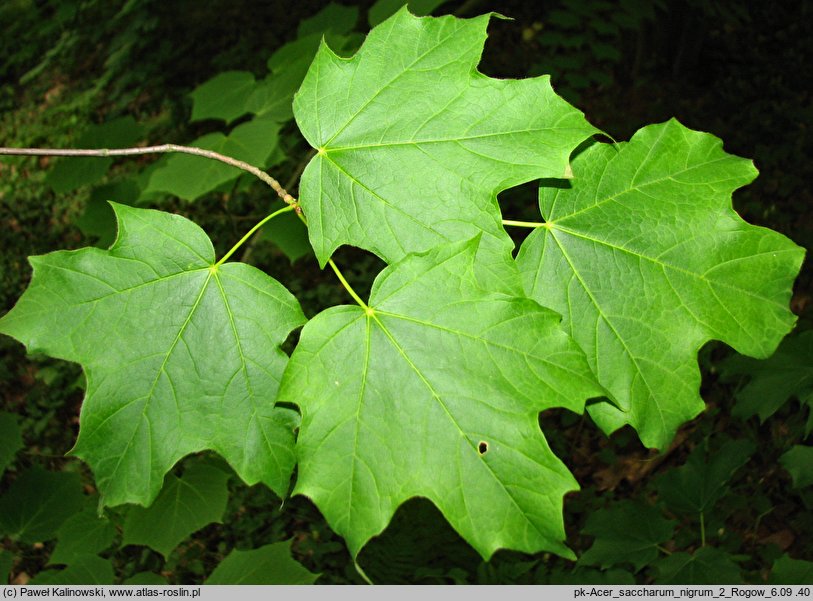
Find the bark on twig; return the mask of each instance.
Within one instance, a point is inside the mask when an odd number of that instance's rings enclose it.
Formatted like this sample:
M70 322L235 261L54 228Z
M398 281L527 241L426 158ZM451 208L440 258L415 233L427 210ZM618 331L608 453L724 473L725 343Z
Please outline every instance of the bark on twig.
M141 155L145 154L178 152L216 160L235 167L254 175L272 188L283 201L292 206L296 206L296 199L292 196L281 186L279 182L265 172L250 164L216 152L196 147L184 146L172 144L164 144L155 146L109 149L56 149L34 148L10 148L0 147L0 155L19 156L52 156L75 157L101 157Z

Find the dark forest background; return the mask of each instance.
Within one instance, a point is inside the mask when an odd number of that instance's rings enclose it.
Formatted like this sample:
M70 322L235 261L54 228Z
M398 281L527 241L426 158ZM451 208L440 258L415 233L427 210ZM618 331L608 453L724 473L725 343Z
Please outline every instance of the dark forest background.
M800 323L773 358L761 363L739 357L723 344L708 344L700 352L706 412L682 428L671 448L661 455L644 448L629 429L605 438L585 417L554 411L540 417L552 448L575 473L583 489L565 499L569 546L582 558L576 563L545 554L534 556L502 551L486 563L452 531L430 503L415 499L402 507L385 533L365 547L358 562L374 583L767 583L813 583L813 456L793 449L809 448L813 399L813 338L811 334L811 270L805 265L791 301ZM748 222L778 230L805 248L813 248L813 141L813 2L760 3L688 0L499 2L455 0L440 4L432 13L468 16L494 11L511 19L493 19L480 70L491 77L517 78L550 73L555 89L614 139L626 140L640 127L676 116L685 126L720 136L728 152L753 159L762 175L734 197L735 207ZM226 128L221 120L191 121L192 91L221 72L239 69L264 78L272 52L298 39L300 23L326 8L327 2L243 2L232 0L65 0L59 1L3 0L0 4L0 146L80 147L94 127L128 116L137 123L136 144L183 143ZM0 159L0 315L9 310L30 280L29 255L109 242L113 227L102 201L136 202L184 214L203 226L221 252L270 209L265 191L241 178L190 203L166 194L139 201L139 192L154 156L117 161L90 185L59 174L59 162L42 158ZM280 500L262 486L245 487L232 475L224 519L195 532L165 556L144 545L122 543L121 528L126 512L112 513L112 542L94 553L110 564L115 583L146 572L167 583L201 583L232 549L251 549L290 539L292 556L326 583L363 583L344 545L306 498ZM0 409L14 416L24 444L0 479L0 508L19 476L35 467L78 475L86 496L94 493L92 476L83 464L64 457L76 438L83 381L78 366L27 354L20 344L0 338ZM253 244L247 260L277 277L300 299L309 317L327 306L347 302L344 291L294 239L285 247L265 238ZM45 569L57 543L56 527L52 537L34 541L0 535L0 577L22 585ZM293 192L309 149L290 119L281 126L278 155L270 172ZM343 247L338 257L355 289L366 292L383 263L362 251ZM503 212L519 219L536 217L535 186L531 184L501 194ZM368 30L371 1L341 2L358 10L346 36L350 50ZM677 499L680 488L703 489L695 504Z

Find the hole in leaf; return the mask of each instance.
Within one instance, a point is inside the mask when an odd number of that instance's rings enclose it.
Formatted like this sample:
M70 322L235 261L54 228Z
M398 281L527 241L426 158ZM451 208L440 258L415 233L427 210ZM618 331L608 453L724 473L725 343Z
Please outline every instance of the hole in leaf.
M488 450L488 443L483 441L482 441L478 443L478 452L482 455L484 455Z

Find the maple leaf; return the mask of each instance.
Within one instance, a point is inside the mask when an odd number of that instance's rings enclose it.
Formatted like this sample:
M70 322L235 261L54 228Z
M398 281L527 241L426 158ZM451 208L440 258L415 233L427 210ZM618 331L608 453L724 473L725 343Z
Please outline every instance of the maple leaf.
M625 145L594 144L573 160L574 179L566 186L540 188L540 208L546 222L524 241L517 258L529 296L564 315L564 324L584 351L596 377L612 395L613 403L599 403L588 408L592 417L607 433L630 423L647 446L664 448L681 424L697 415L705 406L699 395L700 374L695 353L707 340L720 339L742 353L759 357L769 356L796 320L788 308L792 285L805 251L780 234L745 223L731 208L731 191L750 182L758 174L750 161L722 152L720 140L708 134L691 131L674 120L643 128Z
M639 571L646 565L658 558L658 546L670 539L673 535L677 521L665 519L658 509L637 501L623 500L607 508L600 509L589 515L581 534L591 535L595 537L593 544L579 559L579 565L596 565L604 568L629 562L634 566L635 572Z
M748 382L735 393L737 402L731 414L745 420L757 414L762 423L770 417L792 398L798 398L803 410L807 407L807 419L804 431L806 437L813 431L813 331L808 331L786 337L771 357L763 361L737 355L732 357L722 365L721 374L725 377L748 376Z
M165 192L192 201L216 189L222 185L235 180L244 173L241 169L209 158L178 153L167 156L157 162L141 195L142 198L148 198L156 192ZM219 132L207 134L191 142L192 146L214 151L254 165L267 166L275 160L273 156L278 147L278 138L279 124L267 118L256 118L234 128L227 136Z
M135 544L149 546L167 558L180 542L196 531L213 522L221 523L229 498L228 482L230 474L216 467L202 463L195 463L187 467L180 478L171 474L166 477L164 485L155 501L148 508L130 507L122 527L122 546Z
M313 584L319 575L310 572L291 556L291 540L267 545L253 550L232 550L214 570L204 584L211 585L290 585Z
M723 550L707 546L698 549L692 554L681 552L676 552L653 563L657 574L655 582L659 584L672 584L713 585L721 582L732 583L742 582L741 570L737 562L739 558Z
M182 456L208 448L219 452L248 484L262 481L282 496L287 490L294 462L293 443L298 417L294 411L273 406L287 356L278 348L290 331L305 321L298 302L282 285L255 268L241 263L216 264L210 238L196 225L182 216L113 204L119 226L119 237L109 251L93 248L57 252L30 258L34 271L32 282L15 307L0 320L0 331L17 339L29 349L83 365L88 386L80 417L80 434L72 453L90 463L105 504L138 503L147 506L158 494L165 474Z
M423 255L411 255L380 273L373 286L368 307L340 306L323 311L306 325L282 382L279 400L299 404L303 416L297 444L298 474L295 492L311 497L355 556L370 538L383 530L401 502L418 495L432 500L456 530L486 558L501 547L530 552L546 550L573 557L563 542L562 495L578 486L570 473L550 450L539 427L538 413L552 406L581 412L586 398L602 394L577 347L559 327L560 316L526 298L513 296L511 285L499 290L483 288L476 255L479 239L441 246Z
M211 119L218 119L230 123L246 113L246 101L256 87L254 75L246 71L227 71L219 73L193 90L190 95L192 99L192 111L189 122Z
M482 232L482 251L506 256L514 244L503 229L495 195L501 190L538 178L564 176L570 154L577 145L596 132L577 111L553 92L547 76L521 80L494 80L475 71L486 36L489 14L473 19L414 17L404 8L372 30L353 59L342 59L323 42L295 99L293 112L304 136L318 152L305 169L300 186L300 201L309 221L309 235L318 260L323 267L333 251L345 242L371 251L390 263L409 253L423 251L447 241L466 240Z

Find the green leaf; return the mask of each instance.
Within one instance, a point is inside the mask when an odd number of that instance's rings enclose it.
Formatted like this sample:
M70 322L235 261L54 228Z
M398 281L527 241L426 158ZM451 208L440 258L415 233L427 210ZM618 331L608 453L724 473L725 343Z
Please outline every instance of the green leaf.
M305 326L281 384L279 400L300 405L303 417L297 444L298 472L295 493L306 495L319 507L334 531L344 536L353 557L371 537L383 531L398 506L411 497L422 496L434 502L452 526L486 559L498 548L510 548L533 553L544 549L572 557L570 550L563 544L562 495L577 488L577 482L549 448L538 426L538 412L553 406L581 412L585 398L601 394L590 375L583 356L559 326L559 316L529 300L514 296L510 284L501 289L483 287L483 267L475 261L479 239L443 246L422 255L410 255L375 278L368 311L356 306L337 306L319 314Z
M343 55L357 47L356 38L352 36L339 35L328 32L324 36L319 33L300 38L281 47L269 59L267 64L271 73L259 82L247 101L246 108L253 113L282 123L293 119L293 98L303 81L323 38L338 53Z
M19 426L15 415L7 412L0 412L0 476L2 476L5 470L13 461L16 454L23 446L23 442Z
M58 540L55 548L49 559L49 564L61 564L72 565L79 559L88 555L94 555L108 548L112 543L116 533L116 529L112 522L106 518L99 516L96 507L88 507L83 511L72 516L66 520L58 530Z
M132 116L128 115L99 125L92 125L83 132L78 141L80 146L103 148L115 148L132 146L142 139L146 132L145 126L135 121Z
M155 192L165 192L190 201L214 190L222 185L233 181L246 172L237 168L216 160L185 154L174 154L163 159L161 165L154 170L145 189L142 193L142 197ZM227 137L219 132L206 135L190 143L190 145L214 151L248 163L258 167L266 166L277 146L280 125L271 119L258 119L237 126Z
M56 193L63 194L74 190L83 186L92 184L103 178L113 163L113 159L108 157L82 157L80 158L63 158L56 161L53 168L47 174L46 181ZM86 129L78 139L75 146L79 148L117 148L133 146L144 134L144 128L130 116L126 116L101 125L93 125Z
M813 580L813 562L793 559L786 554L776 560L773 565L769 579L769 583L773 584L788 585L809 585Z
M294 95L301 85L323 38L322 34L316 33L298 39L281 47L268 60L269 75L259 81L254 91L247 101L246 108L253 113L282 123L293 119L293 101ZM353 38L328 32L324 37L329 45L338 52L343 53L355 42Z
M140 572L122 581L122 584L127 585L168 585L166 578L158 574L151 572Z
M692 452L683 466L669 471L658 480L658 490L661 498L673 512L700 513L710 510L728 491L727 483L738 469L748 462L756 447L751 440L737 440L728 442L715 452L707 454L704 448L698 447Z
M247 113L246 102L256 86L253 73L242 71L226 71L218 74L199 86L190 94L193 103L190 121L193 122L208 119L224 120L227 124Z
M309 242L307 228L296 214L290 213L283 213L263 226L261 233L261 239L270 241L275 245L293 262L302 257L313 252ZM280 201L273 204L269 210L269 214L284 207L284 203Z
M700 585L723 584L737 584L742 582L741 571L730 554L712 547L701 547L692 554L681 552L675 553L658 561L654 564L658 574L654 582L660 584L683 584Z
M808 419L805 431L805 436L809 435L813 429L813 331L807 331L796 335L791 335L782 342L774 355L763 361L737 356L724 363L723 373L726 377L739 376L749 376L749 382L736 393L737 403L732 413L737 416L746 419L757 414L762 422L772 415L791 398L797 398L808 409Z
M306 65L302 73L303 78L319 47L324 34L320 33L316 33L300 37L279 47L269 58L266 64L269 71L273 74L277 74L300 67L302 62ZM344 36L336 36L330 33L328 37L331 40L341 40Z
M159 552L166 558L178 544L194 532L213 522L221 522L228 500L228 482L229 474L215 467L203 464L192 464L179 479L171 474L166 479L160 493L152 505L147 508L135 507L131 508L124 522L122 545L136 544L149 546Z
M83 502L83 496L79 476L75 473L47 471L39 467L34 467L19 475L0 499L0 533L25 543L32 543L50 540L56 536L56 532L65 520L81 509Z
M291 557L291 540L267 545L250 551L233 550L214 570L204 584L209 585L288 585L311 584L318 578L319 574L314 574L309 571Z
M540 188L540 210L547 224L534 230L523 244L517 259L529 296L563 314L566 326L584 351L597 378L611 394L613 403L599 403L588 408L592 417L606 433L630 423L647 446L665 448L679 425L697 415L705 406L699 394L700 376L695 353L707 340L719 339L748 355L767 357L796 321L788 306L793 282L805 252L779 233L746 224L731 208L731 191L751 181L757 173L751 162L722 152L720 140L708 134L691 131L674 120L640 129L628 143L617 145L595 144L574 158L572 184Z
M29 583L33 585L112 585L114 579L113 568L110 560L93 555L89 555L78 559L70 566L62 570L48 570L38 573Z
M358 8L353 6L346 6L331 2L313 16L300 21L297 32L298 38L301 38L315 34L321 36L329 32L337 34L345 34L353 30L358 19Z
M292 104L294 95L302 82L321 38L314 35L312 39L297 40L287 46L296 46L298 51L297 56L289 63L270 74L260 81L246 103L247 110L255 114L260 115L279 122L284 122L293 118L293 109Z
M268 60L268 70L272 73L259 82L246 105L249 111L281 122L293 119L293 104L294 95L301 85L320 43L323 38L334 48L341 52L353 43L348 35L358 20L358 8L340 5L331 2L311 18L300 20L298 38L276 50Z
M11 570L14 563L14 556L9 552L5 550L0 550L0 584L4 585L8 583Z
M553 93L547 77L522 80L493 80L475 71L486 36L488 16L465 20L452 17L416 18L403 9L373 30L353 59L340 59L323 43L294 101L294 116L304 136L318 152L305 169L300 186L300 201L309 221L310 240L321 266L342 243L367 249L391 263L411 252L420 252L447 241L467 240L483 232L482 252L505 254L514 245L502 227L495 194L504 189L541 177L563 177L571 150L596 131L584 120L583 115Z
M626 570L599 570L577 566L574 570L570 571L557 567L552 570L549 579L545 584L558 585L636 585L634 575Z
M780 458L780 463L792 476L794 488L798 489L813 485L813 446L794 445L791 449L783 454Z
M31 285L14 308L0 320L0 332L14 336L32 351L79 363L85 368L87 391L80 418L80 435L73 452L91 465L105 505L132 503L147 505L158 495L164 475L179 459L191 453L210 448L223 456L246 483L264 482L281 496L287 491L293 463L293 433L298 417L292 410L274 407L277 387L288 358L279 348L291 330L305 321L297 301L281 284L253 267L235 262L216 266L211 241L197 225L179 216L114 204L120 236L109 251L91 248L31 257L34 273Z
M636 572L659 556L658 545L671 539L677 522L665 519L657 508L632 501L622 501L609 508L596 511L589 516L582 533L595 536L594 544L579 558L579 564L599 566L605 568L628 562L633 564Z
M593 55L596 59L609 61L610 62L617 63L621 60L623 56L620 50L613 45L599 42L594 42L590 48Z
M395 13L402 7L406 5L411 13L417 16L424 16L428 15L448 0L411 0L408 2L405 0L378 0L370 9L368 15L368 22L371 27L375 27Z

